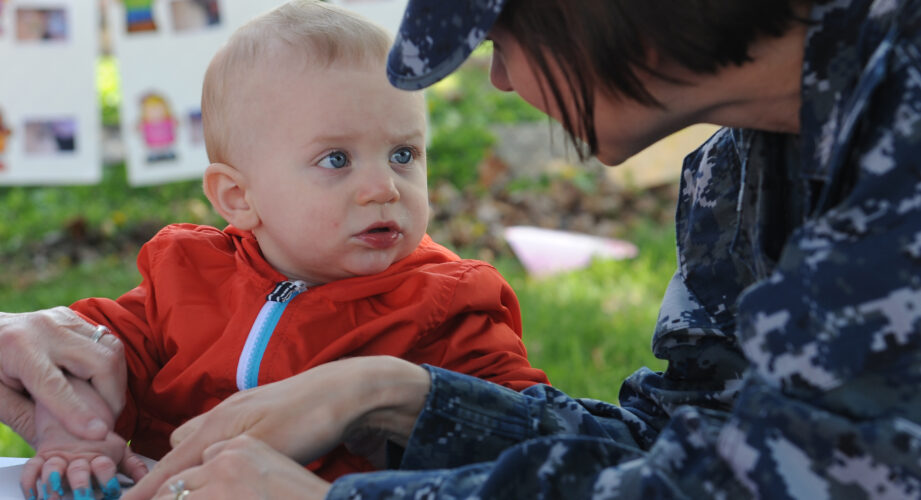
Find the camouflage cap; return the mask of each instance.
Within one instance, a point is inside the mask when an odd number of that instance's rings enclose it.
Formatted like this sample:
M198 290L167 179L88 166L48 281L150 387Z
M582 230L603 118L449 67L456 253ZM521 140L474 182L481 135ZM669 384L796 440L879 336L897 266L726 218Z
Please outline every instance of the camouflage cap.
M484 39L504 6L507 0L409 0L400 26L388 58L387 68L388 78L394 86L408 90L417 90L428 86L443 78L456 69Z

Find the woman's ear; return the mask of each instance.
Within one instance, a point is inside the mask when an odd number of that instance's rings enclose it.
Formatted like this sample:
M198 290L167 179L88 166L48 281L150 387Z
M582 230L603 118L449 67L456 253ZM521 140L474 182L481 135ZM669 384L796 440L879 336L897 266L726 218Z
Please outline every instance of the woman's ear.
M203 189L207 197L214 208L227 222L240 229L246 231L254 229L259 223L258 213L247 197L247 180L244 174L231 166L221 163L213 163L207 167L203 176Z

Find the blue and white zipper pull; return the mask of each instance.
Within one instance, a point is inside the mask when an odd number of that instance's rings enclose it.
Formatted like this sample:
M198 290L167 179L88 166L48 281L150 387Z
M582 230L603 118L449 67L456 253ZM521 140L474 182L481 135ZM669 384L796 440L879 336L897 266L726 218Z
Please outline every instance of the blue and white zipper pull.
M272 291L267 295L266 300L250 330L238 363L236 378L238 389L244 390L256 387L258 383L258 377L260 365L270 338L284 310L293 298L308 289L305 282L299 280L279 282Z

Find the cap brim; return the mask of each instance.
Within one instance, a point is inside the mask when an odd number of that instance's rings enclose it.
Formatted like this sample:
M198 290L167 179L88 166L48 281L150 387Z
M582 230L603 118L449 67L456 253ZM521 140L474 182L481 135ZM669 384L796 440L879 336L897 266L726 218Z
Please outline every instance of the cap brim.
M460 66L486 37L499 15L506 0L409 0L401 23L388 57L387 72L389 80L395 87L408 90L415 90L427 87L442 79Z

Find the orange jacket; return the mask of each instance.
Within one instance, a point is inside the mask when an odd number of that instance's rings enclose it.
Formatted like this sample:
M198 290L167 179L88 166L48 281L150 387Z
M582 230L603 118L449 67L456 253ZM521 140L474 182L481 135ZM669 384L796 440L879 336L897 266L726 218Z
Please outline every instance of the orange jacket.
M520 310L514 291L493 267L481 261L463 260L425 235L417 250L382 273L337 281L305 290L285 303L269 303L266 297L287 279L264 261L254 236L230 226L224 231L211 227L181 224L166 227L142 248L137 261L143 283L117 299L91 298L76 302L71 307L91 322L107 325L124 342L129 373L129 400L119 420L118 430L139 453L158 459L169 450L169 433L187 420L208 410L241 388L278 381L318 365L344 357L383 354L396 356L416 363L426 363L477 376L518 390L547 380L543 372L529 366L521 336ZM370 469L368 464L340 448L310 467L329 481L345 473Z

